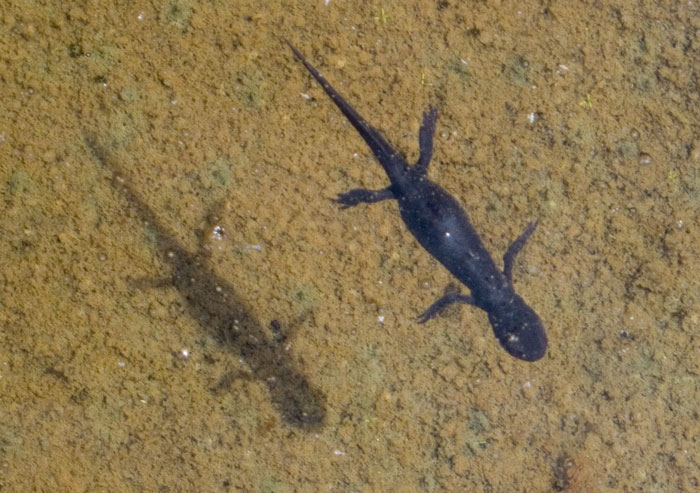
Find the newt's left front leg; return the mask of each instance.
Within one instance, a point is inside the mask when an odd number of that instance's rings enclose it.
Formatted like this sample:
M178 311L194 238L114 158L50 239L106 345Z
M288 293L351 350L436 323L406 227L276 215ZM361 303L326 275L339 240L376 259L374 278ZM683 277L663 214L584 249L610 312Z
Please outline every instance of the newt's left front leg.
M504 268L503 273L508 280L512 285L512 270L514 263L515 257L524 246L526 242L532 234L537 226L539 221L539 219L528 225L524 232L509 246L503 258L504 262Z

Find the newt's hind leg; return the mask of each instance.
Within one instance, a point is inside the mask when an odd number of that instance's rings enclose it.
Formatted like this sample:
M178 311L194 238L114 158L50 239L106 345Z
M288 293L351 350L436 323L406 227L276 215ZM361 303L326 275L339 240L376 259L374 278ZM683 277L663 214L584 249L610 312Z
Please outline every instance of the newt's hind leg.
M333 200L340 205L341 209L345 209L356 205L360 203L374 203L384 200L396 198L391 186L380 190L355 189L345 193L339 194L337 198Z
M514 263L515 256L518 254L534 231L538 224L539 219L530 223L525 230L509 247L503 257L504 263L504 269L503 273L510 283L512 284L512 270Z
M420 153L418 161L416 163L415 168L420 174L424 174L427 170L430 161L432 157L433 147L433 141L437 116L437 110L433 107L429 107L429 109L423 113L423 121L419 133L419 147Z

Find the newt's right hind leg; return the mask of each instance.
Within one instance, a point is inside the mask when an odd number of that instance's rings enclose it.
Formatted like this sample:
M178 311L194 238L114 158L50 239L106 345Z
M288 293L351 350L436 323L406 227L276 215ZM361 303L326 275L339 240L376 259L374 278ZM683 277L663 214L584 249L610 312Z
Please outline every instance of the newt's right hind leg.
M345 193L339 194L337 198L333 200L340 205L341 209L345 209L356 205L360 203L373 203L389 199L394 199L396 198L391 186L390 186L380 190L355 189Z

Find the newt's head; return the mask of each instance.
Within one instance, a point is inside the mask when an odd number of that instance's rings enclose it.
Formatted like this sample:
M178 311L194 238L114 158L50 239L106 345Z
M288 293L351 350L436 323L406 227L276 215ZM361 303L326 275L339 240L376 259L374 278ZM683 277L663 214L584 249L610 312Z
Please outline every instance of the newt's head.
M544 356L547 346L547 337L541 321L533 309L524 302L520 296L516 295L495 309L489 310L488 317L497 338L502 346L514 357L527 361L536 361Z

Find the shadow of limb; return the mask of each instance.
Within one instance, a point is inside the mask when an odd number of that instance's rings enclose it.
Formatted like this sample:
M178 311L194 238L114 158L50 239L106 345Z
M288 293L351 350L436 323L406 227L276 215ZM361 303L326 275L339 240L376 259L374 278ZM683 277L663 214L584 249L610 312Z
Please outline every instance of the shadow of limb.
M272 403L287 424L300 428L317 428L323 424L325 416L325 398L319 390L313 388L284 349L284 344L269 337L236 293L233 284L220 277L206 266L205 256L187 251L157 219L154 213L134 192L109 154L93 135L85 135L85 142L95 159L112 173L112 183L154 235L159 254L172 269L167 284L176 288L184 300L188 313L204 329L211 332L239 355L248 365L254 378L263 382L268 388Z

